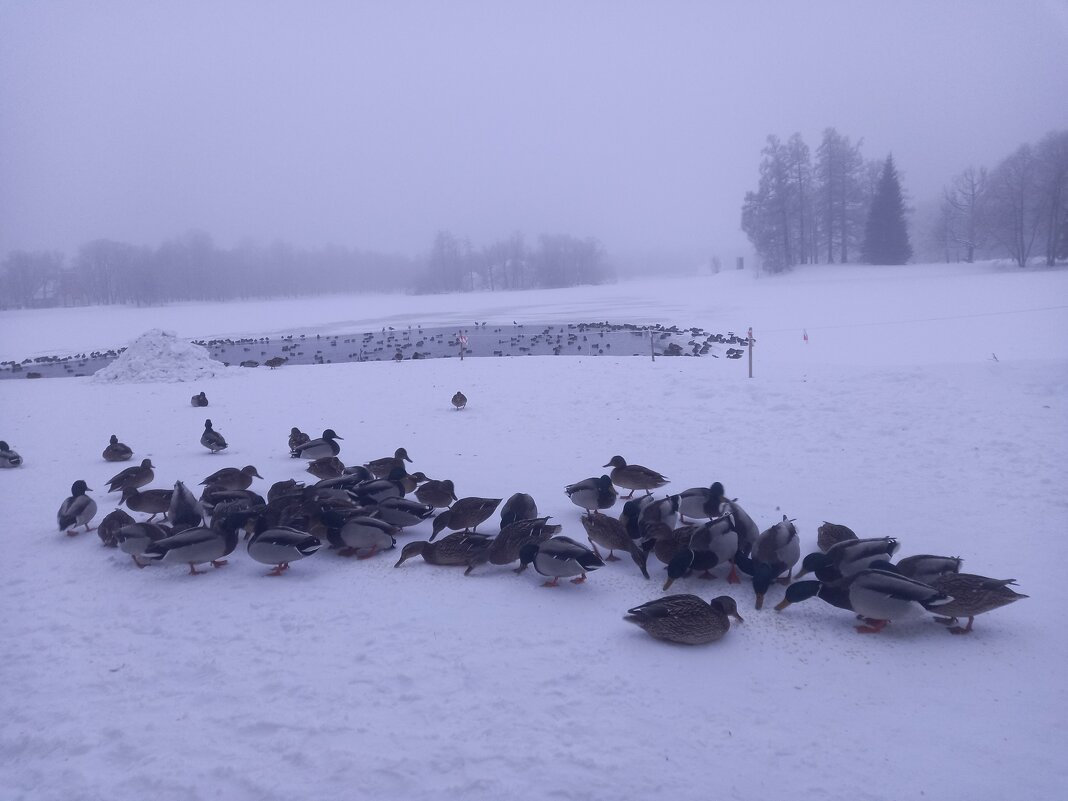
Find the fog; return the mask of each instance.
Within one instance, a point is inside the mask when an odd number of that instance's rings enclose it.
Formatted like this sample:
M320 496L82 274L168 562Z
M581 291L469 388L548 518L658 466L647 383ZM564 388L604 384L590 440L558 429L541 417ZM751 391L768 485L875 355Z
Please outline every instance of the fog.
M223 246L282 239L304 248L333 244L411 255L428 252L436 231L447 230L480 246L512 234L562 233L599 239L612 259L702 263L749 252L739 221L743 194L755 186L764 137L800 132L813 150L828 125L863 143L865 156L880 159L892 151L911 200L935 196L954 173L972 164L992 164L1020 144L1068 123L1068 4L1061 2L820 2L809 3L463 2L315 3L107 3L5 2L0 9L0 253L16 249L57 249L72 255L83 242L102 237L151 246L190 229L204 230Z

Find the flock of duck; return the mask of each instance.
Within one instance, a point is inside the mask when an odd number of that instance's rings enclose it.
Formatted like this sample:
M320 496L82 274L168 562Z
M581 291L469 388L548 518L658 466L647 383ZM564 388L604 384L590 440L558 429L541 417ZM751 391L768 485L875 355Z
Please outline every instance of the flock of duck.
M121 508L105 515L96 530L104 544L125 551L140 568L155 562L182 564L198 575L198 565L223 566L244 537L248 557L272 568L266 575L283 576L293 562L312 556L326 544L340 556L366 559L393 548L406 528L432 518L430 538L403 544L395 568L417 555L431 565L464 567L466 576L482 564L512 565L518 574L531 567L546 579L543 586L556 587L562 577L580 585L590 573L624 552L648 580L650 554L665 566L664 592L684 577L713 578L713 571L725 566L728 584L740 583L739 571L751 581L758 611L773 582L787 585L777 611L814 597L857 616L856 632L878 633L891 621L923 609L955 634L972 632L974 617L1025 597L1011 588L1015 581L961 573L961 558L923 554L892 561L900 544L892 537L860 538L846 526L824 522L818 529L818 550L802 558L795 522L785 518L763 531L718 482L658 498L652 492L670 483L661 473L615 455L604 467L611 471L565 486L568 499L581 509L588 545L561 534L562 525L551 524L530 495L519 492L508 498L457 497L453 482L407 472L407 450L352 467L338 459L343 438L329 428L315 439L293 427L287 443L291 457L305 460L316 482L278 481L262 496L250 489L254 479L263 479L253 465L223 468L202 479L199 498L180 480L170 489L142 489L155 478L151 459L122 470L108 481L108 493L121 493L119 505L150 517L139 522ZM724 594L707 602L693 594L674 594L631 608L624 617L658 639L690 645L718 640L729 630L731 618L742 621L735 598ZM58 528L71 536L89 530L98 510L85 480L77 480L57 513ZM111 462L130 461L134 451L112 435L102 457ZM200 443L215 454L229 445L206 419ZM6 442L0 442L0 467L19 467L23 460ZM476 531L500 508L500 525L496 535ZM451 402L459 412L468 399L458 391ZM193 406L208 405L202 392L190 399ZM619 516L604 513L623 500Z

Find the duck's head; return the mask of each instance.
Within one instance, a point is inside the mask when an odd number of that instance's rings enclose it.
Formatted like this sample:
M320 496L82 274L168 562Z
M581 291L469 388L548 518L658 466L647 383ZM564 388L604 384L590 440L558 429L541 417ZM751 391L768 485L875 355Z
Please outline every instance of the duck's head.
M255 467L251 465L247 465L239 471L248 476L251 476L262 479L263 477L260 475Z
M602 466L605 467L622 468L628 466L625 460L621 455L616 455L606 464Z
M10 448L8 444L4 441L0 441L0 451L10 451Z
M822 585L819 581L808 580L808 581L793 582L786 590L784 599L774 607L776 611L782 611L790 605L796 603L815 597L819 592Z
M84 495L88 491L92 491L84 480L76 480L71 487L71 495L74 496Z
M734 618L739 622L745 622L738 612L736 601L732 596L725 595L713 598L710 602L711 606L720 608L726 614Z
M325 429L321 438L329 440L332 439L344 439L336 434L333 429Z
M110 437L109 444L113 446L117 445L118 444L118 440L117 435L112 434Z
M395 451L395 458L401 460L411 463L412 461L409 457L407 452L405 448L401 447Z
M205 422L205 429L210 430L212 429L212 422L210 419L206 419Z
M413 556L422 555L428 543L425 541L415 541L406 544L403 548L400 557L393 567L400 567L402 563Z
M829 567L832 563L830 558L824 552L814 552L805 556L802 562L801 567L795 578L798 578L808 573L812 573L824 568Z
M533 562L537 555L539 550L538 544L534 543L525 543L519 550L520 568L515 572L522 572L527 566Z
M778 574L772 566L766 563L754 563L752 579L753 586L756 597L755 608L758 610L762 609L764 597L772 582Z

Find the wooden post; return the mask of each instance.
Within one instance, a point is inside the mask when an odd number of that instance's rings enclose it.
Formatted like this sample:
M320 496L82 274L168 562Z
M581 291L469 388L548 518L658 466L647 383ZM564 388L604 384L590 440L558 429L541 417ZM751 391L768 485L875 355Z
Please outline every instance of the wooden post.
M653 334L653 330L649 328L650 347L651 361L655 362L655 351Z
M749 327L748 332L748 377L752 379L753 373L753 331L752 327Z
M467 337L461 333L458 334L460 360L462 361L464 357L465 347L467 343Z

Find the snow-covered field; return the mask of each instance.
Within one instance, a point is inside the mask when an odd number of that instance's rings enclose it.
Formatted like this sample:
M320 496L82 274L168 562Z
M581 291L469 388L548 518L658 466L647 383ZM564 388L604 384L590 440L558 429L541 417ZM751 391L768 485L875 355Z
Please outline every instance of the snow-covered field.
M654 322L756 333L755 378L747 379L745 359L566 357L456 359L241 370L193 383L100 383L87 378L0 381L0 436L23 455L25 466L0 472L6 547L0 637L0 798L9 799L193 800L602 798L607 799L929 799L1059 798L1068 779L1064 627L1068 445L1068 271L1018 271L989 265L806 268L776 279L743 272L558 291L430 297L355 297L148 309L82 309L0 313L0 359L122 346L150 327L170 328L183 337L358 331L382 325L585 321ZM254 464L264 477L253 490L288 477L313 480L285 449L293 425L316 433L331 426L343 437L341 459L352 465L408 448L416 470L455 481L458 495L501 497L525 491L576 540L585 534L562 486L596 474L615 453L667 474L671 492L720 480L763 528L789 514L808 553L823 520L849 525L861 536L896 536L901 552L961 555L966 571L1016 580L1030 598L978 618L972 636L954 638L924 615L895 622L879 635L858 635L851 615L815 600L775 613L781 588L756 612L751 587L684 579L671 591L735 595L745 620L710 647L666 646L621 619L627 608L661 595L662 571L646 582L628 560L607 565L582 584L543 590L538 575L485 566L471 576L414 559L394 570L398 550L359 562L324 550L273 580L239 548L229 566L198 577L170 565L138 570L124 553L103 548L94 533L70 539L56 531L55 512L75 479L86 479L103 515L116 506L103 482L121 468L99 456L112 432L157 466L154 488L197 482L220 467ZM198 442L207 415L231 445L212 456ZM212 403L207 410L191 408L188 397L203 389ZM458 388L471 399L462 413L448 403ZM429 536L426 522L405 534L401 542Z

